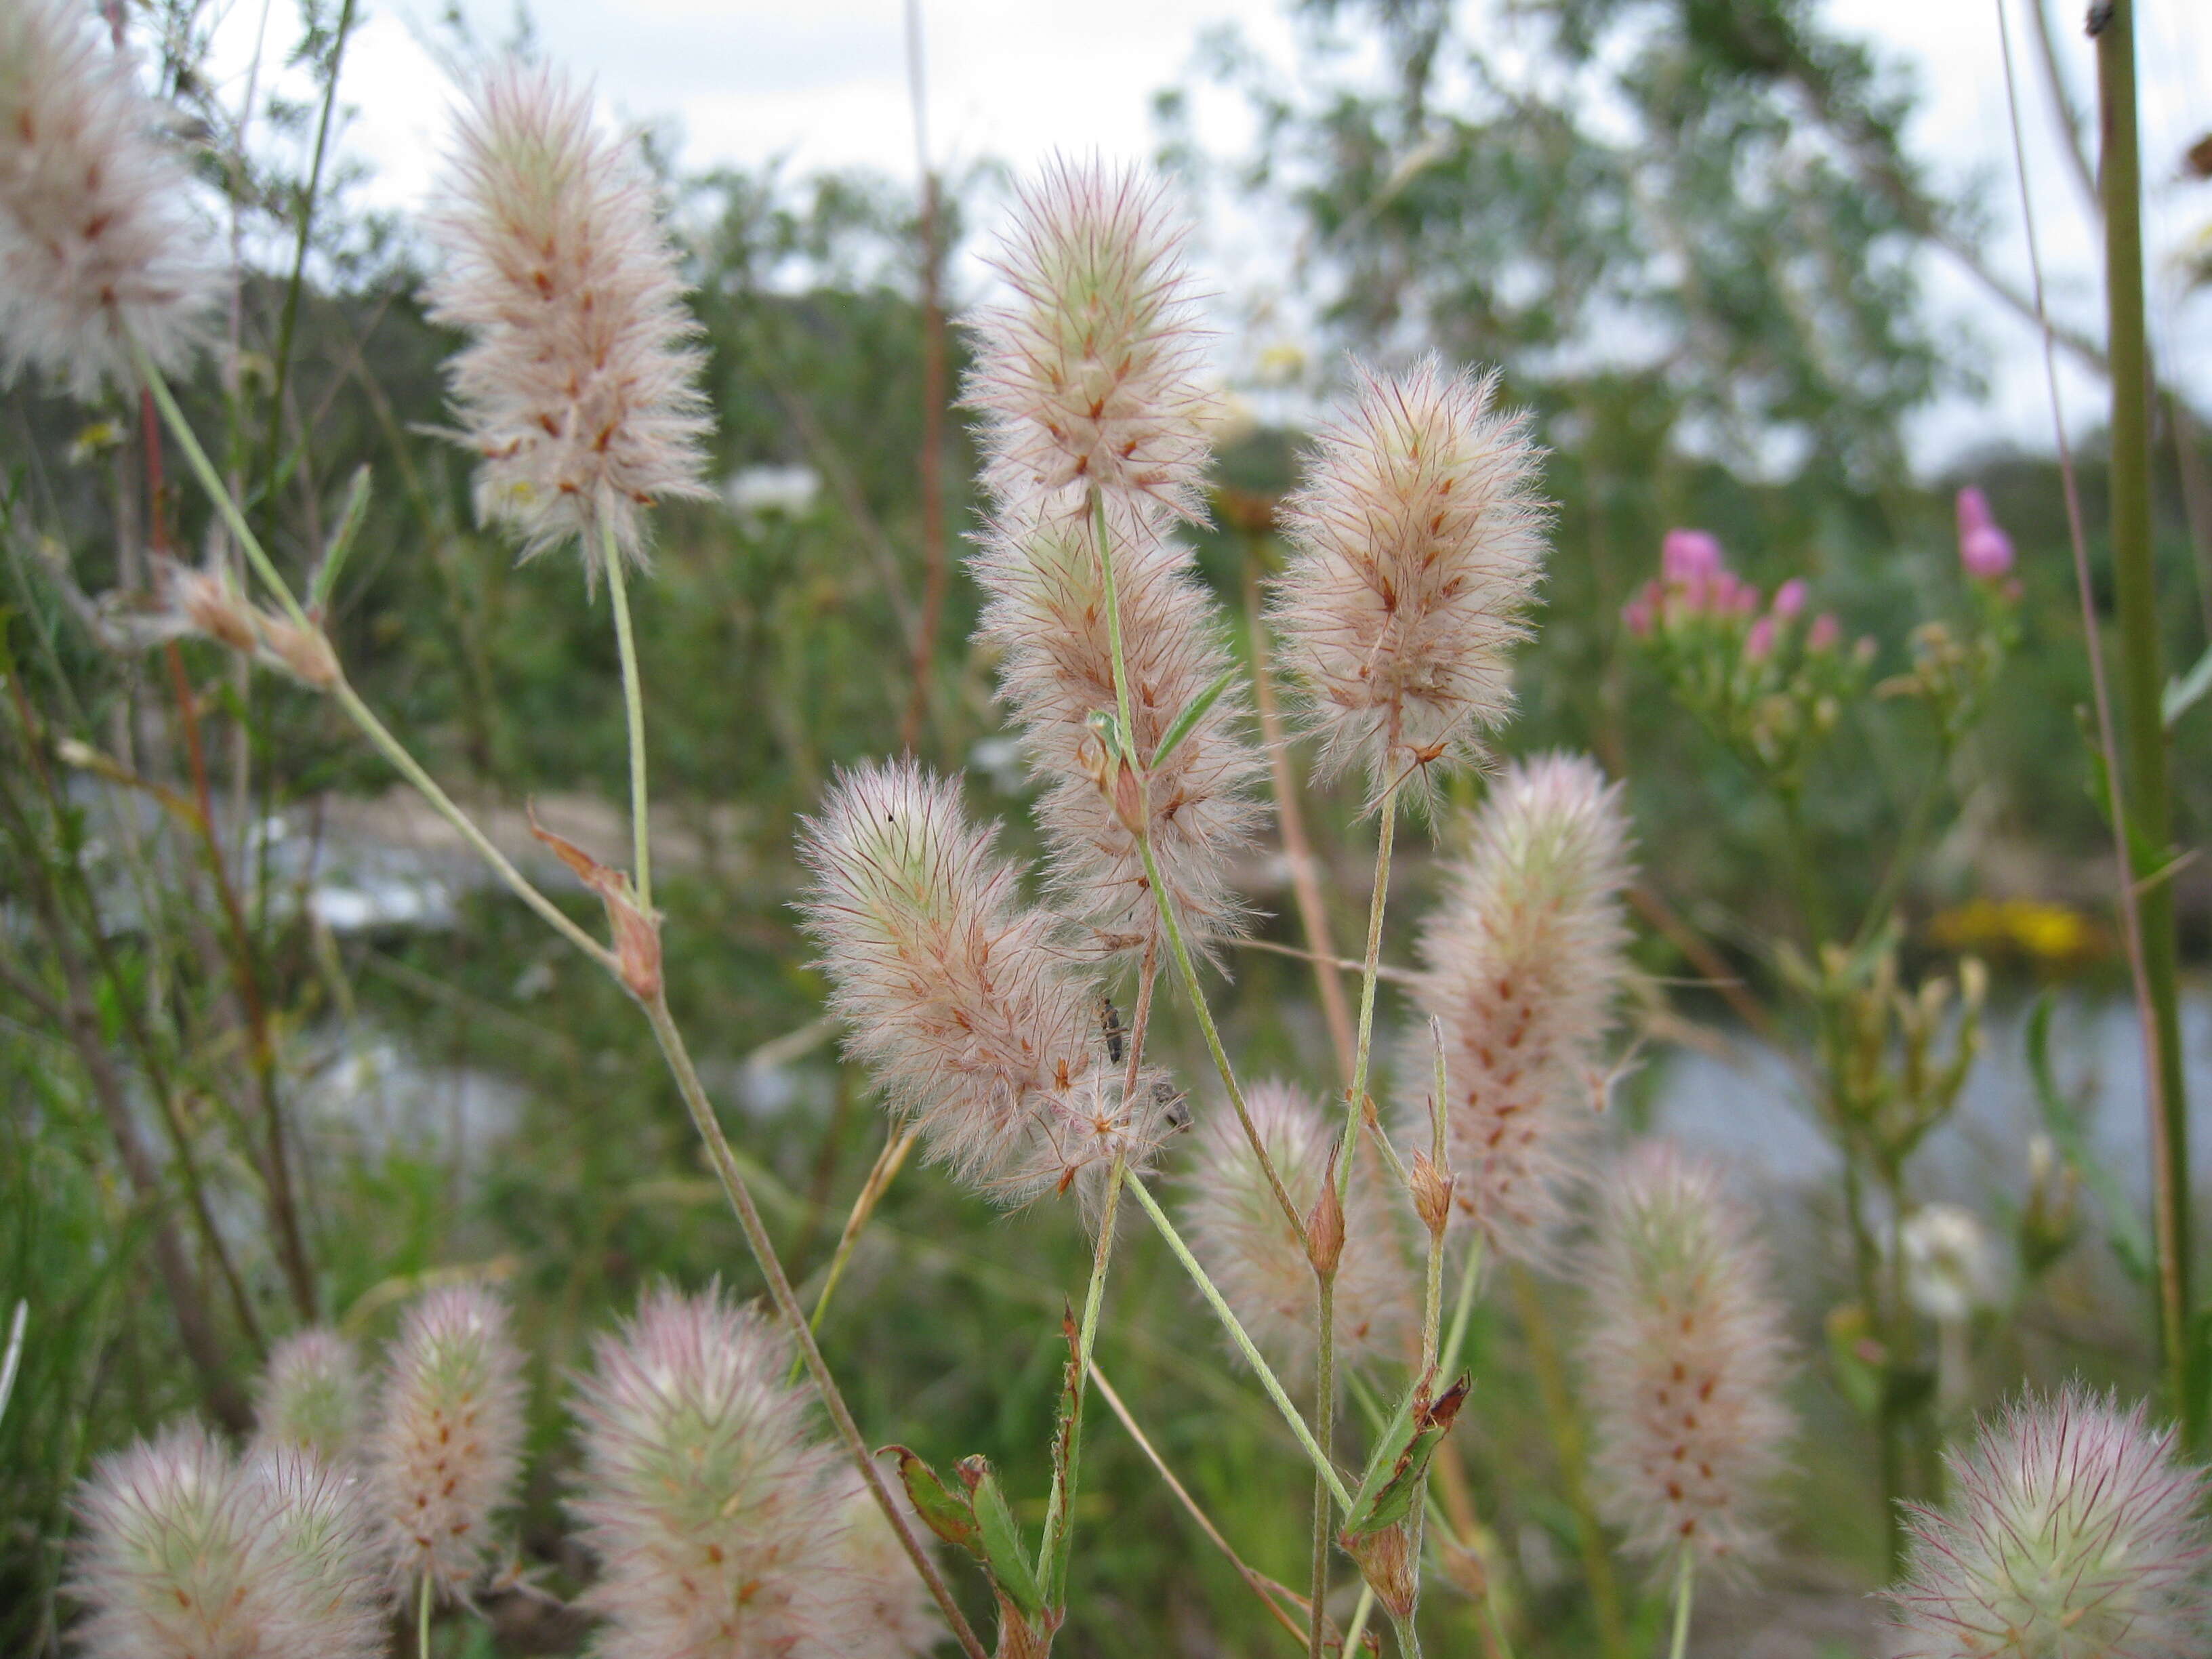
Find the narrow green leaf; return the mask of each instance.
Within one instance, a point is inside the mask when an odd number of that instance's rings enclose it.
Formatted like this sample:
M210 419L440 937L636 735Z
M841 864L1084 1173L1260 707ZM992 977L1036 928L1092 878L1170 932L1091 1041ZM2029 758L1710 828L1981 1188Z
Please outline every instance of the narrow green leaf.
M978 1527L981 1556L996 1587L1031 1621L1038 1620L1045 1610L1038 1583L1002 1491L987 1459L979 1455L963 1460L958 1468L962 1480L968 1485L973 1512Z
M2212 644L2208 647L2185 676L2168 680L2161 697L2161 723L2170 732L2180 717L2212 690Z
M355 471L338 525L329 541L322 561L313 577L310 597L311 607L319 612L327 605L344 562L362 524L371 496L371 468L365 462Z
M1175 718L1152 756L1150 764L1154 769L1164 765L1228 688L1239 669L1233 664L1191 699Z
M900 1480L919 1516L939 1539L963 1548L981 1560L980 1532L974 1510L966 1496L951 1490L927 1462L906 1446L895 1444L880 1449L896 1455Z

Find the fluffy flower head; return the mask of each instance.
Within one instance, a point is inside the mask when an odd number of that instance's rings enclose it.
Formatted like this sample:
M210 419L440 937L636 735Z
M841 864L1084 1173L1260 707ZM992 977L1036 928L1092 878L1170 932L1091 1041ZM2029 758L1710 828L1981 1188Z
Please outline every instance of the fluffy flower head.
M1534 493L1537 452L1527 438L1524 420L1492 410L1497 376L1448 375L1432 357L1395 380L1358 367L1352 402L1322 432L1300 489L1285 501L1281 518L1294 554L1273 596L1272 616L1284 639L1285 664L1304 687L1327 770L1359 764L1376 793L1408 770L1419 793L1448 759L1474 759L1480 732L1501 724L1511 712L1510 648L1528 632L1525 616L1540 576L1547 512Z
M1637 1148L1612 1179L1590 1265L1591 1332L1585 1346L1585 1389L1592 1415L1600 1509L1637 1553L1664 1561L1686 1543L1705 1564L1754 1559L1770 1547L1761 1510L1795 1425L1781 1395L1786 1376L1783 1310L1768 1286L1766 1263L1743 1218L1727 1200L1720 1171L1658 1142Z
M502 1302L481 1285L461 1285L433 1291L409 1307L392 1352L370 1445L370 1483L394 1577L404 1588L428 1580L444 1596L462 1596L492 1555L492 1515L510 1499L520 1467L523 1431L521 1366Z
M105 380L126 386L135 382L127 342L131 336L167 370L185 362L220 279L192 213L189 178L179 157L161 137L169 112L139 89L131 58L113 49L93 27L93 10L71 0L5 0L0 6L0 380L34 365L88 400Z
M1316 1297L1314 1270L1274 1195L1240 1123L1228 1113L1212 1113L1201 1125L1182 1206L1191 1246L1257 1345L1276 1364L1302 1374L1312 1365ZM1405 1271L1397 1219L1377 1184L1355 1178L1346 1208L1346 1237L1335 1285L1335 1340L1340 1355L1403 1356L1402 1339L1415 1317L1415 1291ZM1321 1194L1336 1137L1334 1126L1311 1101L1290 1085L1267 1080L1247 1092L1250 1114L1294 1203L1307 1214Z
M1105 1171L1117 1154L1142 1169L1168 1131L1168 1103L1153 1073L1141 1073L1133 1098L1123 1098L1124 1073L1110 1060L1097 980L1072 960L1052 915L1023 901L1014 866L994 851L994 834L966 823L955 787L906 761L844 773L802 836L799 856L814 874L804 914L832 983L831 1008L848 1022L847 1051L868 1066L892 1109L917 1123L928 1151L963 1180L1015 1202Z
M345 1464L359 1452L366 1395L359 1364L351 1343L334 1331L313 1328L283 1340L270 1352L256 1393L256 1444L264 1447L293 1446L312 1452L335 1468Z
M1014 226L1002 239L994 264L1015 293L1009 303L984 308L969 319L977 350L964 390L968 404L983 413L988 481L1001 497L1042 491L1063 507L1082 512L1092 487L1113 497L1149 496L1190 520L1200 518L1197 483L1206 461L1212 401L1196 378L1203 335L1182 251L1185 229L1168 215L1160 184L1134 171L1057 159L1018 191Z
M1036 811L1051 844L1054 892L1061 907L1090 925L1103 951L1134 951L1153 938L1159 923L1135 836L1097 775L1103 754L1087 722L1093 712L1117 706L1093 516L1058 511L1035 495L1000 509L969 565L990 599L977 636L1000 649L1000 691L1020 729L1024 758L1048 782ZM1249 794L1261 760L1241 731L1245 710L1234 690L1218 696L1164 763L1151 764L1172 722L1229 667L1216 607L1158 506L1142 501L1109 503L1107 516L1138 756L1151 768L1146 799L1155 860L1187 932L1213 937L1240 932L1244 911L1225 879L1229 858L1249 843L1258 811Z
M447 368L462 441L480 456L476 489L479 516L512 526L528 556L574 539L594 572L610 536L618 556L641 562L645 543L640 509L664 497L710 495L700 479L699 441L711 426L693 380L700 365L673 251L657 219L650 185L629 146L610 143L593 129L589 97L551 71L509 63L483 80L459 129L441 210L432 222L446 264L428 289L429 316L471 337Z
M2050 1397L2027 1396L1981 1429L1969 1451L1948 1455L1954 1498L1942 1512L1914 1506L1905 1583L1889 1596L1906 1638L1902 1659L2183 1659L2212 1650L2212 1590L2206 1577L2205 1472L2175 1457L2172 1434L2147 1425L2143 1411L2074 1386Z
M1473 820L1469 850L1449 866L1446 895L1423 925L1419 1002L1443 1030L1448 1076L1447 1129L1456 1219L1480 1230L1492 1249L1525 1257L1542 1253L1593 1124L1601 1088L1601 1054L1626 962L1620 894L1629 878L1628 827L1618 790L1588 758L1554 754L1508 767ZM1407 1116L1426 1126L1425 1095L1405 1102ZM1426 1075L1428 1039L1422 1032L1420 1062L1404 1068L1411 1079Z
M784 1384L789 1343L750 1310L737 1308L717 1289L690 1297L665 1288L649 1293L631 1322L597 1344L593 1372L580 1383L585 1462L573 1509L603 1572L586 1600L609 1620L599 1651L634 1659L817 1659L923 1652L938 1632L915 1604L921 1582L894 1542L895 1564L878 1552L849 1501L857 1479L809 1432L806 1397Z
M337 1659L366 1659L383 1650L382 1610L368 1528L349 1484L313 1457L294 1451L277 1452L241 1467L222 1445L198 1427L184 1427L104 1459L88 1480L77 1502L83 1530L73 1590L92 1610L82 1633L86 1650L108 1659L269 1659L308 1652Z

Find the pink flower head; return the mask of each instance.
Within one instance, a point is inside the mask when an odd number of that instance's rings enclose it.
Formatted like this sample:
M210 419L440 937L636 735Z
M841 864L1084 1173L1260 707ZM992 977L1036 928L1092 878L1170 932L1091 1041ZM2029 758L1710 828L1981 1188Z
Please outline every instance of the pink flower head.
M1834 649L1840 639L1840 626L1833 613L1823 612L1815 617L1808 632L1806 641L1807 650L1820 653Z
M1662 543L1662 564L1663 578L1671 584L1689 585L1710 579L1723 571L1723 553L1717 539L1709 532L1698 530L1678 528L1667 532Z
M1960 490L1956 500L1960 562L1969 575L1978 580L1995 581L2007 575L2013 568L2015 555L2009 537L1996 522L1983 491L1971 485Z
M2173 1431L2152 1427L2140 1405L2130 1408L2074 1384L2054 1396L2027 1395L1981 1426L1972 1449L1948 1455L1953 1498L1942 1512L1909 1505L1914 1541L1903 1583L1888 1595L1906 1640L1894 1650L1910 1659L1950 1659L1951 1655L2097 1655L2107 1659L2176 1659L2207 1652L2212 1619L2204 1588L2206 1473L2176 1456Z
M1808 601L1808 586L1802 578L1792 578L1781 585L1774 596L1771 610L1776 617L1784 620L1793 619L1802 613Z
M1778 624L1771 615L1759 617L1753 623L1746 636L1743 647L1743 654L1746 660L1753 663L1761 662L1771 656L1774 649Z

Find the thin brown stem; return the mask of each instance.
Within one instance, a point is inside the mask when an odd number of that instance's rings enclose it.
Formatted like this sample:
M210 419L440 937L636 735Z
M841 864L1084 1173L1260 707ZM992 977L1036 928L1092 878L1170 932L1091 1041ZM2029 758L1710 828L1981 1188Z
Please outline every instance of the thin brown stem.
M275 1054L266 1006L257 968L255 946L214 824L210 788L194 695L185 675L180 649L171 641L164 652L185 742L201 848L230 938L231 975L247 1029L247 1060L263 1123L262 1163L267 1207L279 1259L300 1318L311 1324L318 1318L316 1287L301 1230L275 1073Z

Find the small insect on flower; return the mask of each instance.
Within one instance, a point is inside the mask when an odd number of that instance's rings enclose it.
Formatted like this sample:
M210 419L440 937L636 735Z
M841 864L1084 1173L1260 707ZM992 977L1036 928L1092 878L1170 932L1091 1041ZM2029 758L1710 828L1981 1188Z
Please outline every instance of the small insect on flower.
M1226 1112L1210 1114L1199 1131L1180 1208L1195 1254L1261 1350L1279 1366L1302 1376L1313 1365L1316 1297L1314 1270L1237 1120ZM1401 1243L1401 1220L1378 1185L1355 1177L1350 1188L1333 1304L1337 1350L1341 1356L1402 1357L1404 1339L1416 1317L1418 1292L1407 1273ZM1249 1089L1246 1104L1293 1202L1306 1214L1321 1195L1336 1141L1335 1127L1314 1103L1288 1085L1267 1080Z
M256 1456L243 1467L203 1429L179 1427L101 1461L79 1494L78 1509L83 1528L71 1590L91 1611L79 1633L83 1650L99 1659L263 1659L279 1654L367 1659L384 1650L382 1585L368 1528L350 1482L308 1455L288 1449Z
M471 337L447 367L459 441L480 456L476 495L480 517L514 527L526 558L575 540L592 575L611 544L615 556L642 565L646 543L641 509L666 497L711 497L701 477L701 440L712 426L694 380L701 363L673 250L656 216L651 185L631 144L611 143L594 130L589 97L551 70L508 63L482 80L458 131L441 206L430 222L446 263L427 290L430 317Z
M2073 1385L2051 1396L2028 1395L1981 1427L1970 1450L1947 1454L1954 1495L1942 1510L1908 1505L1913 1540L1902 1586L1887 1595L1905 1637L1899 1659L2190 1659L2212 1650L2212 1581L2207 1581L2206 1472L2177 1457L2172 1431L2149 1427L2142 1405L2123 1410L2115 1399Z
M916 1122L930 1157L949 1164L957 1177L1006 1201L1021 1201L1105 1171L1117 1155L1142 1169L1166 1132L1148 1071L1125 1100L1123 1071L1108 1061L1109 1038L1098 1018L1099 981L1070 957L1055 917L1023 901L1014 866L994 852L994 832L966 823L955 785L929 776L910 761L860 769L839 776L818 818L806 823L799 853L815 878L804 902L805 921L832 982L830 1007L848 1023L847 1051L867 1066L893 1111Z
M629 1659L826 1659L923 1653L939 1632L914 1570L893 1539L887 1551L865 1522L889 1528L834 1450L811 1433L807 1397L782 1382L791 1353L788 1340L750 1310L737 1307L717 1288L690 1297L665 1287L648 1292L633 1320L596 1343L593 1371L580 1382L584 1462L571 1506L602 1573L585 1601L610 1621L603 1650Z
M1601 1054L1626 965L1621 895L1629 878L1628 828L1618 790L1588 758L1554 754L1508 767L1473 820L1468 851L1449 866L1445 896L1422 926L1418 1001L1443 1031L1449 1084L1446 1126L1457 1223L1478 1229L1491 1249L1526 1259L1544 1253L1601 1103ZM1419 1056L1403 1069L1412 1083L1400 1109L1416 1140L1426 1139L1430 1035L1425 1027L1408 1044Z
M349 1341L334 1331L314 1328L286 1338L271 1350L256 1392L256 1448L292 1447L311 1451L333 1468L344 1467L360 1454L364 1419L365 1391L358 1358Z
M1511 711L1510 649L1529 632L1525 617L1541 575L1548 510L1534 492L1539 453L1527 436L1525 419L1493 411L1498 376L1448 375L1432 357L1395 380L1357 366L1353 398L1322 432L1300 489L1285 501L1280 516L1293 556L1272 594L1270 615L1284 639L1284 662L1306 693L1310 726L1322 738L1325 775L1358 764L1376 796L1401 778L1425 800L1446 763L1479 759L1480 732L1500 725Z
M126 387L136 383L129 343L134 337L157 366L173 370L186 362L222 282L203 225L196 221L190 177L180 155L162 137L172 112L139 89L135 59L100 38L92 9L70 0L0 0L0 381L32 366L63 382L82 400L95 398L103 381Z
M1599 1508L1636 1553L1665 1562L1686 1545L1703 1565L1755 1560L1770 1548L1763 1510L1795 1425L1782 1395L1788 1369L1783 1308L1769 1286L1766 1261L1745 1218L1726 1198L1719 1170L1657 1141L1637 1146L1611 1176L1589 1264L1590 1328L1584 1346L1584 1389L1593 1422Z
M1002 507L988 526L969 567L990 599L976 636L1000 651L1000 694L1020 730L1023 757L1048 784L1035 810L1051 846L1054 893L1060 906L1089 925L1101 954L1134 952L1155 939L1160 925L1134 827L1146 820L1160 879L1187 933L1212 939L1242 933L1246 911L1228 884L1229 860L1250 843L1260 812L1250 793L1262 762L1242 731L1246 712L1241 694L1220 681L1233 662L1222 643L1218 611L1161 510L1149 502L1113 503L1106 513L1130 695L1133 749L1148 772L1143 817L1089 723L1094 714L1118 706L1094 520L1056 515L1035 496ZM1213 688L1217 694L1164 758L1158 754L1177 718Z
M459 1598L484 1569L495 1551L492 1516L510 1500L520 1466L523 1428L521 1364L501 1300L481 1285L465 1285L434 1290L408 1308L392 1351L369 1446L369 1479L394 1581L404 1591L428 1583L441 1597Z
M993 263L1015 292L1008 303L985 307L969 319L976 354L963 391L968 405L982 412L987 486L1002 501L1040 494L1060 514L1083 518L1093 488L1111 498L1148 497L1193 522L1201 519L1197 485L1206 462L1213 400L1197 379L1205 333L1197 325L1195 295L1182 256L1185 228L1168 214L1161 185L1133 171L1056 159L1018 191L1014 222Z

